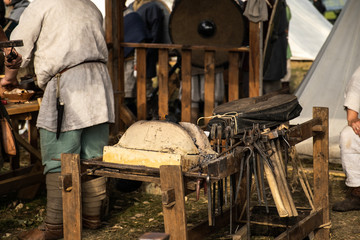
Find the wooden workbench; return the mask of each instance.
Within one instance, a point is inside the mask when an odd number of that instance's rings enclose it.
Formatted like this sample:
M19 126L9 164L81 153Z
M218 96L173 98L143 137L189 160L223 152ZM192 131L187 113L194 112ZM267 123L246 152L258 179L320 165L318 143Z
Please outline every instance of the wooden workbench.
M181 166L162 166L158 169L122 165L113 163L105 163L101 161L91 161L87 160L81 161L78 154L62 154L61 158L62 164L62 193L64 209L64 239L81 239L82 226L81 221L81 184L80 175L87 174L92 175L145 181L161 183L165 232L170 235L171 239L201 239L208 232L209 224L199 224L200 229L187 229L184 198L186 194L187 179L191 178L202 177L182 172ZM285 231L276 237L277 240L284 239L295 239L300 240L305 238L312 232L314 232L314 239L326 240L330 238L329 194L328 175L328 108L313 108L313 119L300 125L294 126L289 129L290 145L294 145L308 138L313 137L314 152L313 153L314 175L314 207L313 211L305 213L301 218L296 218L294 223L287 227ZM237 170L236 165L229 167L231 160L227 158L226 161L218 162L218 167L213 166L219 170L217 175L212 181L223 174L234 174ZM216 216L216 223L222 224L223 220L228 220L231 215L225 214ZM86 172L81 172L81 169Z

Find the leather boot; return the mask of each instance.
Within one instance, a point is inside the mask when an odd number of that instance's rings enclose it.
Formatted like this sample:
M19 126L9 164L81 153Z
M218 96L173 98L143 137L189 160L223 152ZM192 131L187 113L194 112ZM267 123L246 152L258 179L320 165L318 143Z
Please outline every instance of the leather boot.
M42 225L35 229L30 230L22 233L18 235L18 239L23 240L54 240L63 238L63 225L61 224L57 225L51 224L47 224L47 223Z
M332 209L333 211L344 212L356 210L360 210L360 187L354 187L356 188L351 188L350 196L345 199L345 200L338 202L334 204Z

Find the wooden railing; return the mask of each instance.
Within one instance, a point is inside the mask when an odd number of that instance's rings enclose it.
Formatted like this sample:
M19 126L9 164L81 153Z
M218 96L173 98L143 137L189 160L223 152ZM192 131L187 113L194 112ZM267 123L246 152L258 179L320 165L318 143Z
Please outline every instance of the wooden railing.
M146 50L150 48L158 49L159 53L158 62L158 84L159 88L158 95L158 114L160 119L164 119L169 112L168 104L169 100L168 86L169 80L168 76L169 68L169 51L176 49L181 55L181 82L182 86L181 109L181 121L191 122L191 118L191 67L191 63L192 51L197 50L204 51L204 77L205 81L204 92L204 116L211 116L215 105L215 56L217 51L226 51L229 53L228 82L228 101L239 99L239 54L249 51L249 47L230 48L203 46L188 46L173 44L149 44L127 43L121 43L120 47L132 47L136 48L137 84L137 120L144 120L147 116L146 74ZM249 91L254 93L254 90Z

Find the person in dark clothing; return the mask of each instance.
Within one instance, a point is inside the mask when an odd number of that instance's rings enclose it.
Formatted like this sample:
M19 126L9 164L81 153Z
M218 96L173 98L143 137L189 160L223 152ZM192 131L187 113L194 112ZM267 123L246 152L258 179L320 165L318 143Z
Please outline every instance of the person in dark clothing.
M286 12L286 0L280 0L276 16L274 22L274 27L268 43L269 53L268 57L265 56L264 66L263 89L264 94L271 92L276 91L281 89L281 79L286 75L287 71L287 61L288 39L287 33L289 26L289 24Z
M139 13L143 20L146 28L151 39L147 42L154 43L163 43L163 27L164 15L163 11L155 1L147 0L135 0L134 3L129 6L131 8L136 12ZM148 49L147 53L147 57L146 61L147 65L146 74L148 80L156 76L156 66L158 58L158 49Z
M5 4L3 0L0 0L0 25L3 29L5 27L6 21L6 20L5 16L6 10Z
M313 0L313 2L312 0L313 4L318 11L322 14L324 14L326 12L326 8L322 1L323 0Z
M21 15L25 9L30 3L28 0L3 0L6 6L9 6L13 8L10 13L10 15L6 20L6 24L4 27L5 33L9 39L10 37L10 35L13 29L18 25L19 21Z

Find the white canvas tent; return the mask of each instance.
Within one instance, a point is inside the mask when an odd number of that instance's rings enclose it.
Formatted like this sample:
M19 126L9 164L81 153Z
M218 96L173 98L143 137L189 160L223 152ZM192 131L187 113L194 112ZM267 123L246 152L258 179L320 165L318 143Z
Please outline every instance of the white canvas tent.
M322 15L318 11L309 0L286 0L291 12L291 17L289 29L289 43L292 53L292 60L309 60L313 61L316 57L322 46L326 40L332 28L332 24Z
M303 108L301 115L290 123L299 123L311 119L312 115L312 106L329 107L329 135L330 157L334 163L339 157L340 150L339 147L339 134L343 128L347 124L346 117L346 113L343 107L345 89L354 71L360 64L360 23L358 15L360 11L360 0L348 0L334 26L330 34L301 84L295 94ZM310 140L297 145L297 150L303 154L312 154L312 145Z

